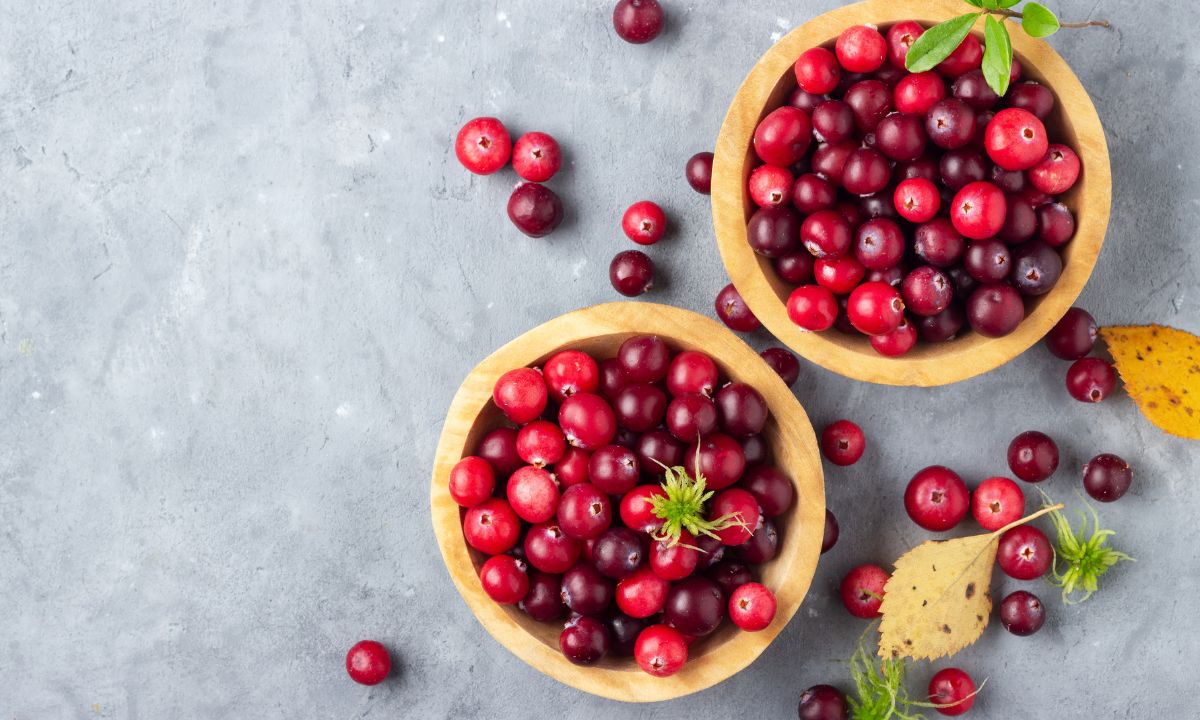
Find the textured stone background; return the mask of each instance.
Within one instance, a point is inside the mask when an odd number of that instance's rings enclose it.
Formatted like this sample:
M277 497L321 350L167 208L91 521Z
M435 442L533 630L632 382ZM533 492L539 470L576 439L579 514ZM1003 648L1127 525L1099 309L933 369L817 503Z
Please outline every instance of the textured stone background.
M669 31L651 46L626 46L610 31L610 1L145 2L71 3L0 0L0 718L326 717L791 717L799 690L818 681L848 682L841 661L863 628L833 598L838 577L859 561L887 562L925 537L903 514L898 496L915 469L940 461L974 481L1003 470L1006 442L1025 428L1051 429L1065 451L1062 471L1045 487L1071 501L1082 461L1103 450L1122 454L1136 467L1135 489L1104 515L1139 562L1116 570L1093 602L1066 609L1040 584L1051 611L1046 629L1028 640L994 628L955 661L990 682L977 703L979 717L1192 717L1196 640L1198 447L1158 433L1122 394L1094 408L1070 401L1061 383L1066 366L1038 347L988 376L938 390L890 389L851 382L807 364L796 392L818 424L846 415L865 426L871 445L860 465L828 471L829 499L844 528L797 617L755 665L716 688L665 706L624 705L585 696L536 673L489 638L456 595L435 548L426 502L430 467L442 416L462 376L494 347L562 311L615 298L605 276L624 206L644 196L664 202L678 231L651 252L669 279L648 298L707 312L724 278L712 237L707 199L690 192L680 174L685 158L712 145L728 101L755 58L787 29L838 3L812 0L736 3L668 1ZM1200 65L1191 14L1177 3L1067 0L1053 5L1067 18L1109 17L1120 29L1065 32L1052 40L1089 88L1108 129L1116 186L1109 240L1081 302L1104 323L1162 321L1200 332L1198 106ZM514 131L549 130L564 144L569 164L554 182L570 218L550 239L528 240L509 225L503 208L515 175L474 178L456 164L450 141L467 117L499 114ZM354 686L341 669L346 648L364 636L392 646L399 672L376 690ZM998 577L996 594L1018 586ZM914 688L932 672L919 665Z

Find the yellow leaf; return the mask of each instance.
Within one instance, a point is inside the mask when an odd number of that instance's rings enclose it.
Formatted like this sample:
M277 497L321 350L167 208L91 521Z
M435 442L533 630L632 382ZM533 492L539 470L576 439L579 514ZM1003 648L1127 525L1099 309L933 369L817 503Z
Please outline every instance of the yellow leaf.
M1127 391L1147 419L1161 429L1171 434L1190 439L1200 439L1200 337L1184 331L1159 325L1105 327L1099 332L1105 340Z
M879 656L885 658L910 657L914 659L934 659L952 654L972 643L980 637L990 618L992 603L989 590L999 538L1007 530L1062 506L1040 510L993 533L939 541L927 541L900 557L895 564L895 569L885 587L881 609Z

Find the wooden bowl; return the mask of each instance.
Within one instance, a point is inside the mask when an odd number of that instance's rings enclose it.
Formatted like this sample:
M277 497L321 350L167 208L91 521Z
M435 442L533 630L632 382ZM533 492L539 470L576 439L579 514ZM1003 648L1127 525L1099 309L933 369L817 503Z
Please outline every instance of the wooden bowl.
M524 334L487 357L467 377L452 401L438 446L431 487L431 510L436 537L450 576L473 613L495 639L533 667L569 686L608 698L630 702L660 701L682 696L712 686L749 665L784 627L804 598L817 565L824 528L825 508L822 468L812 425L791 391L756 352L715 321L686 310L649 303L620 302L591 307L562 315ZM498 606L483 591L477 573L486 557L466 545L461 526L462 511L448 494L448 474L458 459L471 454L484 433L506 423L491 399L492 388L501 374L513 368L539 365L556 352L567 349L584 350L599 359L613 357L623 340L638 334L657 334L675 350L698 349L713 357L725 377L749 383L763 395L771 414L763 433L771 446L773 463L794 480L798 500L786 514L776 519L782 537L778 556L762 568L761 581L777 593L777 617L767 629L754 633L742 632L726 621L716 633L690 646L690 659L677 675L657 679L640 670L632 658L606 659L591 668L574 665L561 654L558 643L562 623L537 623L514 606Z
M754 210L745 185L753 166L752 136L758 122L796 87L793 64L802 52L816 45L831 46L845 27L869 23L882 27L910 18L929 26L972 10L959 0L923 0L916 2L869 0L824 13L795 29L768 50L750 72L732 101L717 141L712 188L713 219L720 253L730 278L754 314L779 339L807 359L837 373L859 380L892 385L935 386L960 381L994 369L1020 354L1044 336L1074 302L1090 276L1104 240L1111 206L1110 164L1105 135L1093 103L1065 61L1044 41L1032 39L1010 22L1014 51L1022 64L1024 79L1038 80L1052 89L1058 102L1046 124L1053 141L1066 143L1078 152L1084 168L1078 183L1061 198L1075 213L1077 225L1075 237L1063 250L1064 268L1059 282L1051 292L1026 304L1027 317L1011 335L993 339L971 332L945 343L920 343L904 357L888 358L875 353L865 336L849 336L832 329L821 333L805 332L789 320L784 304L792 288L775 274L770 260L757 255L748 245L746 222ZM982 18L974 31L982 40Z

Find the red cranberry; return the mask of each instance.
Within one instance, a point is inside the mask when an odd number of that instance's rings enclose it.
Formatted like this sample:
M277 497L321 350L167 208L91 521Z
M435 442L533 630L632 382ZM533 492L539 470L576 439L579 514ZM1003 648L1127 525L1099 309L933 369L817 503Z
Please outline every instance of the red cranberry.
M815 174L807 173L798 177L793 185L791 199L793 204L800 212L808 214L833 208L836 200L836 190L833 185L823 178Z
M820 95L807 92L798 86L792 91L787 100L786 104L795 107L811 114L819 105L829 99L824 95Z
M748 469L739 484L754 496L765 517L774 518L786 512L794 502L795 490L790 480L778 469L765 465L757 465Z
M552 475L544 469L530 465L519 469L508 479L506 495L513 510L522 519L531 523L538 523L546 521L553 517L557 509L559 501L559 493L558 486Z
M1046 119L1052 111L1055 103L1054 97L1050 90L1036 82L1030 81L1012 85L1006 96L1006 101L1009 107L1026 110L1042 120Z
M668 406L666 414L666 426L673 436L684 442L693 442L698 438L708 435L716 429L718 421L718 414L713 401L706 396L697 394L684 394L674 397Z
M993 237L998 233L1004 224L1007 210L1007 205L1003 192L993 184L983 181L970 183L957 192L950 208L951 219L956 230L965 237L978 240Z
M793 285L807 284L813 282L814 257L804 249L800 251L793 252L774 259L773 265L778 275L786 282Z
M616 357L630 382L639 383L657 383L666 377L670 367L670 352L665 342L656 335L642 335L631 337L624 341L618 349Z
M1083 486L1091 497L1101 502L1112 502L1121 498L1128 490L1132 482L1133 474L1129 464L1117 455L1105 453L1092 458L1085 466L1083 472Z
M973 69L980 67L983 55L983 49L981 43L974 35L968 34L955 50L935 68L938 72L948 77L957 77Z
M665 392L651 384L631 384L619 391L613 402L613 409L621 426L638 433L645 432L657 427L664 418L668 402Z
M661 477L663 473L662 466L671 467L677 467L683 464L685 446L677 440L665 429L659 429L640 435L635 450L638 454L639 463L643 473L652 477Z
M945 84L940 76L932 72L923 72L907 75L900 80L895 87L893 93L895 107L899 112L925 116L933 106L945 98L946 94Z
M692 156L688 161L685 167L685 176L690 186L697 192L703 194L710 194L712 170L714 155L710 152L699 152Z
M827 509L826 510L821 552L823 554L829 551L837 542L840 532L838 523L833 513Z
M647 618L661 611L664 604L670 583L656 575L650 567L641 567L619 581L615 593L615 601L621 611L633 618Z
M1045 127L1037 117L1028 111L1017 108L1008 108L997 113L987 127L985 142L985 147L990 158L998 165L1007 170L1025 170L1033 167L1045 157L1048 149L1048 142Z
M585 615L580 615L569 620L559 637L560 649L565 657L573 663L580 665L592 665L600 661L609 651L611 640L608 628L601 620Z
M1066 205L1059 203L1049 203L1036 208L1038 231L1038 238L1051 247L1055 248L1062 247L1073 237L1075 230L1075 220L1073 215Z
M643 44L651 41L659 35L663 28L665 20L665 13L657 0L619 0L614 9L613 16L613 25L619 37L632 44Z
M865 435L859 426L851 421L842 419L828 425L823 430L820 443L822 452L829 461L839 466L849 466L857 462L862 456L865 450Z
M1037 214L1031 206L1016 196L1007 199L1005 221L997 235L1000 240L1010 245L1024 243L1034 236L1037 230Z
M936 673L930 681L928 692L929 700L937 706L936 710L942 715L955 716L964 714L970 710L974 702L976 690L975 684L967 673L957 668L947 668Z
M634 653L635 659L642 670L655 677L667 677L676 673L684 666L688 658L688 642L683 634L665 625L653 625L642 631L637 638Z
M665 215L661 207L650 201L639 201L630 206L623 215L622 228L627 237L634 242L643 245L651 245L656 243L664 234L667 224Z
M828 685L817 685L806 689L800 696L798 713L800 720L850 720L850 710L844 694L836 688Z
M518 424L525 424L539 417L545 408L548 397L548 392L541 373L532 368L518 368L504 373L497 381L493 390L493 401L509 420Z
M673 584L668 594L663 616L665 624L684 634L695 637L705 636L716 630L725 614L725 599L718 585L713 581L704 577L694 576Z
M890 333L883 335L872 336L869 340L872 347L877 353L886 357L899 357L910 351L915 345L917 338L917 329L905 318L897 328Z
M507 479L515 470L524 465L516 450L517 431L511 428L501 427L493 430L486 434L480 442L476 450L477 455L488 461L495 471L497 477Z
M922 341L932 343L949 341L958 335L966 321L965 313L959 304L952 303L947 309L936 315L927 317L920 317L916 320L918 335Z
M927 263L936 267L947 267L958 263L964 250L964 240L952 222L943 217L938 217L927 223L918 226L914 233L914 242L913 247L915 254Z
M616 254L610 263L609 274L611 285L621 294L628 297L635 297L645 293L654 286L654 263L646 254L636 250L628 250Z
M794 71L799 87L805 91L817 95L824 95L834 90L840 81L841 71L834 53L822 47L814 47L801 54L794 66Z
M456 503L464 507L475 506L491 497L495 488L495 474L493 468L484 458L470 456L458 461L449 474L449 493Z
M704 476L708 490L719 490L729 487L739 480L745 468L745 456L740 444L732 437L719 433L713 433L686 449L683 458L683 465L691 477L695 478L698 474Z
M891 26L886 35L888 47L888 59L893 66L902 69L906 69L906 60L907 54L912 45L923 33L925 29L920 23L912 20L905 20ZM802 714L801 720L808 720Z
M994 107L999 101L999 97L986 81L981 70L975 69L962 74L954 81L952 90L954 97L964 101L978 111L988 110Z
M971 498L971 509L974 517L980 526L986 530L995 531L1021 518L1024 512L1024 494L1014 481L1003 477L992 477L983 481L974 491Z
M558 426L551 422L543 420L537 420L526 425L518 432L517 443L517 451L522 460L532 465L540 468L558 462L566 451L566 443L562 432Z
M845 28L839 36L835 45L837 58L842 67L851 72L868 73L879 69L887 58L888 46L884 38L875 28L862 25Z
M1010 286L996 283L984 285L975 290L967 301L967 317L973 329L982 335L993 338L1005 336L1013 332L1024 318L1024 304L1019 293Z
M790 207L761 207L753 214L747 225L747 234L748 242L755 252L765 257L776 258L796 250L798 241L802 237L800 216Z
M588 474L591 482L603 492L612 495L622 495L630 491L636 484L641 475L640 466L636 454L628 448L615 445L607 445L596 450L589 459Z
M963 519L969 508L969 492L961 477L953 471L943 466L929 466L915 474L906 488L904 499L906 510L913 521L926 530L941 532L952 529Z
M747 583L736 589L730 597L728 608L730 618L740 629L751 632L763 630L771 624L776 614L777 602L773 593L763 585L758 583Z
M1076 307L1071 307L1045 337L1045 344L1052 354L1064 360L1075 360L1087 356L1094 347L1098 333L1097 325L1093 317L1083 309Z
M1045 609L1038 596L1023 590L1019 590L1008 595L1001 602L999 608L999 615L1002 625L1011 633L1018 636L1028 636L1034 634L1043 626L1045 619Z
M747 465L766 463L770 460L770 448L767 442L762 435L755 435L741 439L744 455Z
M653 541L650 546L650 567L657 576L668 581L680 580L690 575L695 571L700 559L700 551L696 549L696 538L685 530L681 534L678 542L672 545L665 541Z
M880 282L868 282L855 287L850 294L847 307L848 318L853 326L865 335L883 335L895 330L903 319L904 303L900 293L890 285Z
M1019 246L1013 259L1012 276L1012 283L1022 294L1033 296L1045 295L1056 285L1063 268L1062 260L1057 251L1040 242L1032 242Z
M953 298L954 288L945 274L933 267L927 265L916 268L904 278L901 288L906 308L913 313L923 316L935 316L948 308Z
M695 394L711 396L718 381L718 369L712 358L701 352L688 350L680 353L670 362L666 379L667 389L672 395Z
M960 190L970 183L981 181L986 177L987 169L987 164L982 155L971 148L962 148L946 152L939 161L939 172L943 185L952 192Z
M858 195L868 195L879 191L885 188L890 180L891 170L890 165L885 157L877 151L867 148L861 148L852 152L847 159L842 176L842 185L848 192Z
M744 562L756 565L760 565L774 559L778 551L779 539L778 531L774 523L770 519L762 518L759 522L759 526L746 541L736 546L735 550L737 554Z
M830 143L819 145L812 155L811 162L812 171L834 184L841 184L845 165L850 155L859 147L853 142L847 141L840 143Z
M533 619L540 622L547 622L560 619L566 613L566 608L562 601L561 594L561 578L556 575L535 571L529 573L529 591L519 604L520 608Z
M797 108L785 106L772 111L760 122L755 131L753 142L756 153L765 163L784 167L789 166L801 159L807 150L812 136L812 126L808 114Z
M1049 570L1054 556L1054 552L1049 541L1041 530L1030 525L1021 525L1008 530L1000 537L997 553L997 561L1002 570L1011 577L1020 580L1031 580L1039 578Z
M1008 464L1011 470L1019 479L1029 482L1040 482L1050 477L1059 465L1059 451L1053 440L1046 434L1036 431L1026 431L1014 438L1009 446L1007 454Z
M529 589L529 584L525 563L508 555L498 555L490 558L484 563L480 571L481 585L490 598L499 605L515 604L525 597Z
M751 174L748 185L751 198L759 207L776 207L787 203L793 186L793 178L791 172L785 168L769 165L762 165L755 169Z
M953 149L965 146L972 140L976 129L975 113L970 106L958 99L950 98L938 101L927 111L925 125L926 133L933 144L944 149Z
M884 596L884 588L889 578L888 572L878 565L866 564L853 568L844 578L840 587L840 593L844 605L849 612L856 617L864 619L872 619L880 616L879 610Z
M543 366L542 374L551 395L560 401L578 392L595 393L599 386L600 378L598 365L588 354L575 350L568 350L560 352L549 358Z
M718 293L715 306L717 315L730 329L740 332L751 332L761 327L761 323L750 310L733 284L729 283Z
M836 294L841 295L849 293L864 279L865 269L853 256L818 259L814 265L814 275L818 284Z
M611 506L607 495L600 491L596 486L585 483L569 487L562 493L557 512L558 525L568 536L582 540L588 540L596 538L610 526L612 519Z
M527 532L523 545L526 558L531 565L544 573L561 574L575 565L582 551L582 543L577 539L570 537L555 523L549 522L535 525Z
M963 258L963 265L972 278L982 283L992 283L999 282L1008 276L1012 266L1012 257L1007 245L995 239L987 239L973 242L969 244Z
M619 515L623 524L630 528L640 532L649 533L658 529L662 521L654 514L652 501L654 497L665 497L665 493L659 485L641 485L626 493L620 500Z
M390 654L380 642L369 640L363 640L352 646L346 655L346 670L353 681L360 684L370 686L376 685L382 682L390 672L391 666Z
M820 258L841 256L850 249L852 240L852 231L849 223L838 212L831 210L821 210L808 216L800 226L799 233L795 233L791 227L787 228L791 242L798 236L805 247L814 256Z
M520 530L520 520L507 501L497 498L491 498L467 510L463 519L464 536L469 546L489 555L498 555L506 552L516 545Z
M455 143L455 152L461 164L472 173L483 175L494 173L504 167L509 161L512 151L512 144L510 135L501 121L493 117L480 117L468 121L458 132Z
M926 223L933 219L937 214L940 207L940 195L936 186L932 181L921 177L903 179L896 187L893 196L893 201L896 211L905 219L914 223Z
M823 331L832 327L838 313L838 302L831 291L818 285L804 285L795 289L790 295L786 305L789 319L803 329L813 331Z
M520 137L512 148L512 160L514 169L519 176L525 180L533 182L544 182L552 178L561 167L561 151L557 142L551 135L541 132L530 132Z
M847 89L843 98L844 102L849 105L854 114L856 127L860 132L865 133L874 131L879 122L887 115L891 108L892 91L886 84L878 80L868 79L855 83Z
M791 386L798 380L800 371L799 362L795 355L783 348L776 347L767 349L759 353L767 363L779 375L786 385Z
M600 393L605 399L612 401L618 392L630 382L619 362L616 358L608 358L600 363L599 368L600 378L599 387Z
M1085 357L1077 360L1070 366L1066 378L1067 388L1072 397L1079 401L1095 403L1103 400L1115 389L1117 381L1117 375L1110 362L1097 358Z
M611 605L614 593L614 586L610 579L601 574L596 568L587 563L579 563L563 575L561 590L563 602L574 612L584 615L599 615Z
M513 191L508 202L508 215L515 226L526 235L537 238L550 234L559 226L563 219L563 207L561 201L553 191L541 184L530 182L524 182Z
M925 151L926 137L921 117L915 114L893 113L880 120L875 130L877 147L889 158L900 161L910 161L919 158Z
M1081 163L1075 152L1065 145L1053 144L1048 147L1046 155L1041 161L1028 170L1029 183L1039 191L1051 195L1058 195L1064 193L1074 186L1080 174Z
M588 450L609 444L615 435L617 427L615 414L607 402L597 395L586 393L578 393L566 399L559 408L558 421L569 443L573 446Z
M818 105L812 112L811 120L816 138L821 142L832 143L839 143L853 138L854 132L854 116L850 107L845 103L839 100L827 100Z

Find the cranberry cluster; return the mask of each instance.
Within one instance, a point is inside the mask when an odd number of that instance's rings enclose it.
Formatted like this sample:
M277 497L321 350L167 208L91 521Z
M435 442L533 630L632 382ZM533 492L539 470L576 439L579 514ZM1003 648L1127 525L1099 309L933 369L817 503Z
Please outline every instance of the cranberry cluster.
M685 663L691 641L713 633L727 615L740 628L751 631L766 629L775 617L776 601L772 591L755 581L752 567L774 558L781 534L774 520L791 507L796 497L792 481L772 465L761 434L769 413L761 394L745 383L723 382L715 361L699 351L675 353L657 336L633 336L621 345L615 357L598 362L583 351L567 350L550 357L541 368L518 368L503 374L494 387L493 402L514 426L491 429L449 475L449 493L464 509L463 532L469 546L489 556L479 572L483 588L496 603L517 605L535 621L566 621L560 637L561 650L570 661L588 666L609 654L633 654L642 670L659 677L673 674ZM702 476L713 497L696 505L699 521L735 520L712 533L695 536L684 530L676 542L663 538L665 513L655 506L674 497L665 468L685 468L689 480Z
M767 113L754 132L753 146L760 163L749 175L748 192L757 209L748 221L748 242L757 253L772 260L779 277L796 287L786 302L789 316L800 328L865 334L880 355L901 356L918 341L937 342L953 339L966 325L989 338L1007 335L1025 318L1025 301L1053 289L1063 269L1059 249L1073 237L1075 222L1071 210L1055 198L1071 189L1080 175L1080 159L1070 147L1050 143L1044 121L1053 111L1056 100L1047 88L1035 82L1018 82L1022 67L1014 60L1010 90L1001 97L989 87L980 69L982 49L972 34L932 72L907 73L904 62L908 50L925 29L914 20L894 24L885 35L868 26L846 28L833 49L809 48L794 65L797 87L784 106Z

